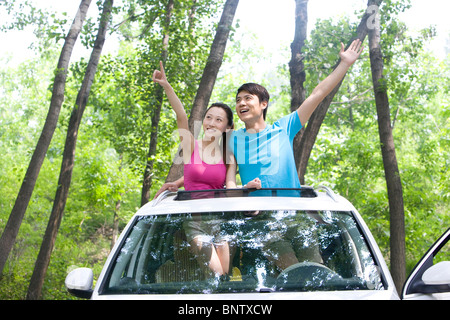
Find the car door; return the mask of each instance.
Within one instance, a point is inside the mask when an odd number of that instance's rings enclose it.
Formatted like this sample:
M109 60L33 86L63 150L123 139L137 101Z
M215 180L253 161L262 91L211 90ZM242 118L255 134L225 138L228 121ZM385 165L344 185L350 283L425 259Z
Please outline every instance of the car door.
M427 252L415 267L406 281L402 291L402 299L407 300L450 300L450 243L448 242L450 239L450 227L433 245Z

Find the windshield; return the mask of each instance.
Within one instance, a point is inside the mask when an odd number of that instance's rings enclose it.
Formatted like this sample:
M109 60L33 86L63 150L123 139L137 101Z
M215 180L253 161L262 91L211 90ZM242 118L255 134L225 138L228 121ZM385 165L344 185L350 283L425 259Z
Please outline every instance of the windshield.
M113 261L105 282L101 287L100 294L167 294L238 293L280 291L352 290L360 289L371 290L383 288L379 272L365 241L350 212L273 210L267 211L216 212L146 216L137 218Z

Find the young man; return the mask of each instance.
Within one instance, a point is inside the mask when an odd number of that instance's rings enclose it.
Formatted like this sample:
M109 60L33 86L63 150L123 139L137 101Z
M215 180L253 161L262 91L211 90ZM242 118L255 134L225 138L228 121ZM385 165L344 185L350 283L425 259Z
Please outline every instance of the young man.
M301 104L297 110L277 121L272 125L266 124L265 119L269 102L269 95L266 89L258 84L250 83L242 85L238 90L236 98L236 111L239 117L245 124L245 128L233 132L229 144L229 148L236 158L243 186L255 178L260 178L262 188L299 188L300 184L295 164L292 145L295 135L306 123L319 104L343 78L347 71L360 55L363 49L360 40L354 40L348 49L344 51L344 46L341 42L341 49L339 53L341 60L336 69L316 87L308 98ZM155 196L168 189L174 191L183 185L183 177L173 183L165 183Z
M296 111L282 118L271 125L266 124L265 120L269 101L269 94L265 88L257 84L249 83L242 85L238 90L236 98L236 111L239 117L245 124L245 128L233 132L229 147L236 158L242 183L244 184L258 177L261 181L262 188L299 188L300 184L295 164L292 144L295 136L308 120L313 112L319 104L341 80L350 67L359 56L362 50L360 40L355 40L345 52L343 43L340 52L341 61L337 68L313 90L311 94Z

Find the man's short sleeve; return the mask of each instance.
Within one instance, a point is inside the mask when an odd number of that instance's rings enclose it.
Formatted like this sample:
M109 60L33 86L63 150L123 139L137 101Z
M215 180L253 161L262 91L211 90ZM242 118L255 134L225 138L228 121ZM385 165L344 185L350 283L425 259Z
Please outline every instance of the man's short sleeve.
M292 141L297 133L299 132L302 127L302 125L297 111L295 111L290 114L286 116L283 117L274 123L275 126L280 126L286 133L289 137L290 141Z

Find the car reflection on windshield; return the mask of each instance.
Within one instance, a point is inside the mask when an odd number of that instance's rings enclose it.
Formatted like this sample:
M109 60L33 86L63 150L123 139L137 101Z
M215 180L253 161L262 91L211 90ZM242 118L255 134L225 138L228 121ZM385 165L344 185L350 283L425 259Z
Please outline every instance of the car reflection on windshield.
M376 290L384 287L375 261L350 212L278 210L244 211L197 213L145 216L136 218L134 226L124 239L99 294L144 293L164 294L237 293L273 291L285 291L354 290Z

